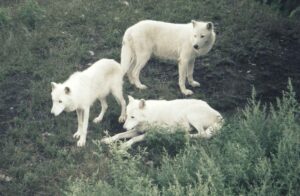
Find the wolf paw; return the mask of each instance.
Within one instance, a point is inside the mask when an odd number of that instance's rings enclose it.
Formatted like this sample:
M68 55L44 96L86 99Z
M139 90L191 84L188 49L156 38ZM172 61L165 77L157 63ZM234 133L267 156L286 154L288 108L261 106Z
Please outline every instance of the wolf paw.
M130 77L128 76L129 83L133 85L135 84L133 77Z
M77 132L73 134L73 138L78 139L79 139L81 135L80 131L77 131Z
M126 117L124 116L120 116L118 120L120 124L121 123L124 123L126 119Z
M101 142L105 144L109 144L113 142L111 138L110 137L106 137L106 138L101 139Z
M143 84L136 84L136 87L140 89L147 89L147 86Z
M93 123L97 123L101 122L103 118L99 117L95 117L97 118L94 118Z
M212 137L213 133L212 130L206 130L205 133L204 137L208 139Z
M194 94L192 93L194 92L188 89L186 89L182 91L183 94L187 96L190 95Z
M196 81L192 81L191 83L190 81L190 85L193 87L199 87L200 85L200 83Z
M80 138L77 143L78 148L79 147L81 147L85 146L86 140L85 138Z

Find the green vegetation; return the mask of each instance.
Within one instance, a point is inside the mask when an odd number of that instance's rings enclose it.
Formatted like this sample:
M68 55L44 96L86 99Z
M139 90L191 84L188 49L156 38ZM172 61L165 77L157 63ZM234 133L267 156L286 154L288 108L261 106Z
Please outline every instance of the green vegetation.
M0 195L212 195L298 195L300 179L300 134L299 130L300 54L300 23L296 18L282 16L274 7L251 0L194 1L190 0L129 0L127 5L121 0L106 1L102 0L57 0L53 1L31 0L3 0L0 4L0 77ZM109 148L98 143L107 129L111 135L123 130L117 122L120 109L114 99L109 99L109 109L101 125L95 125L90 122L86 148L77 148L72 135L77 127L76 113L62 114L56 119L51 113L50 81L62 82L74 71L85 69L89 64L103 57L119 60L122 36L126 28L142 19L154 19L172 22L185 23L193 19L213 21L218 32L216 45L207 56L196 61L195 77L202 85L192 97L206 100L226 116L226 123L220 134L209 140L190 140L180 131L169 135L160 130L153 130L146 141L133 147L128 153L120 153L116 144ZM152 59L142 72L142 80L150 89L143 91L137 90L125 80L124 94L130 94L138 98L165 99L183 98L177 85L177 67L171 63ZM91 119L99 112L100 105L96 102L91 112ZM289 83L287 91L282 94L281 90L285 88L288 77L292 80L294 88ZM252 84L257 91L250 100ZM93 51L95 56L88 52Z
M221 134L208 141L185 140L180 131L172 134L159 133L151 134L150 145L154 135L159 145L155 146L148 145L148 149L141 151L136 151L134 155L119 153L117 146L112 146L108 160L106 152L98 142L94 142L97 146L96 155L100 163L92 176L69 179L69 189L66 193L72 195L188 195L237 195L241 194L254 195L296 195L300 191L299 187L300 165L299 161L300 149L300 128L295 115L300 108L294 96L291 85L288 86L289 90L283 93L283 97L277 100L277 105L268 107L269 113L266 106L255 100L255 94L244 109L231 119L223 129ZM170 141L177 144L175 148L181 148L175 157L164 151L155 150L156 154L150 153L155 149L165 147L167 151L174 149L169 145ZM103 178L103 162L106 161L106 173L110 177ZM154 164L155 156L160 156L159 161Z

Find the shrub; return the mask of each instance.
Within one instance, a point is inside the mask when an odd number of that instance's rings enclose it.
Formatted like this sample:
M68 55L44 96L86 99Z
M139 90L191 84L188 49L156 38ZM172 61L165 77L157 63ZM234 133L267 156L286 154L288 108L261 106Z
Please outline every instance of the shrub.
M153 132L148 134L147 139L143 146L147 146L147 150L137 152L133 155L126 153L126 155L118 153L117 145L112 146L108 172L110 177L100 182L89 179L88 184L94 184L91 190L102 194L109 193L132 195L235 195L243 194L256 195L296 195L299 191L299 183L300 169L299 165L300 155L300 127L296 119L300 109L291 85L289 81L288 91L284 92L282 98L277 100L277 104L269 109L256 100L254 90L247 106L237 114L234 118L227 121L220 134L209 140L192 140L188 142L184 138L187 136L180 132L166 134L163 130L153 129ZM160 164L149 164L149 157L145 158L149 150L154 158L156 153L161 159ZM80 190L85 190L86 184L83 180L79 178ZM175 155L171 149L175 148L180 145L180 149ZM104 158L103 149L99 148L99 155ZM93 187L99 187L96 191ZM75 181L71 181L71 186Z

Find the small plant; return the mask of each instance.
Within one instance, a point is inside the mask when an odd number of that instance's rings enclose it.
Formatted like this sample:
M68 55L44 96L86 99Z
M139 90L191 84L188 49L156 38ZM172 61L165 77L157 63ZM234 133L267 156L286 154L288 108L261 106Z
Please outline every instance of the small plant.
M28 27L28 29L32 30L36 28L39 22L43 21L43 20L45 17L45 10L40 7L37 1L33 0L26 0L24 4L21 6L19 8L17 17Z
M2 28L8 24L10 23L8 22L12 19L11 18L9 15L7 10L3 8L0 8L0 28Z

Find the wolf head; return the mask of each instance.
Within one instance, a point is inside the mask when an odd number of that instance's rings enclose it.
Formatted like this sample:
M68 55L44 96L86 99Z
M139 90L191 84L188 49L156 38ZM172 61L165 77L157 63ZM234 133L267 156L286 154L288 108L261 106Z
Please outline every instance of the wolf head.
M214 34L214 27L212 22L200 22L193 20L191 21L193 28L193 34L192 41L192 45L195 50L198 50L206 45L211 39L212 34Z
M133 97L129 96L128 95L129 102L126 109L126 120L123 126L125 130L133 130L136 128L141 126L147 119L144 112L146 105L146 104L145 100L141 99L141 100L134 99Z
M52 92L51 93L53 105L51 111L51 113L57 116L64 111L70 112L75 110L75 108L72 99L72 93L70 88L59 83L52 82L51 84L52 88Z

